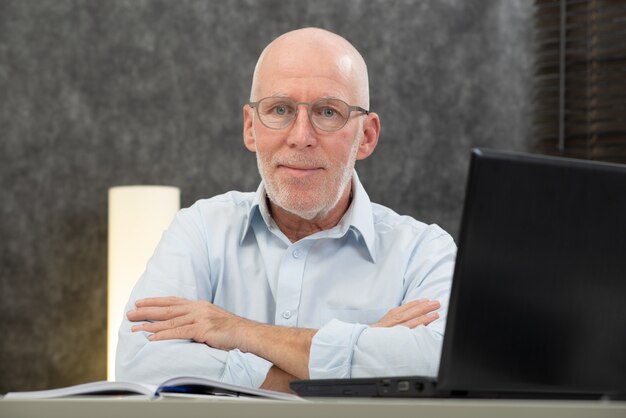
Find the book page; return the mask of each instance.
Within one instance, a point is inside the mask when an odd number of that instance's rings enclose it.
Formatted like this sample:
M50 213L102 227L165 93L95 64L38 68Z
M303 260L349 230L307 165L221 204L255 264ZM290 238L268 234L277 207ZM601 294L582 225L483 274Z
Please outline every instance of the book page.
M60 398L64 397L93 395L102 396L137 395L144 396L149 399L155 399L158 395L156 394L157 386L130 382L106 381L99 381L82 384L61 388L46 390L18 392L10 392L5 395L3 399L39 399Z
M202 396L211 395L215 395L241 397L257 397L270 399L294 401L305 401L297 395L274 391L247 387L230 384L210 379L198 377L177 377L168 380L159 386L157 393L161 396L167 396L174 393L187 395L191 396L196 395Z

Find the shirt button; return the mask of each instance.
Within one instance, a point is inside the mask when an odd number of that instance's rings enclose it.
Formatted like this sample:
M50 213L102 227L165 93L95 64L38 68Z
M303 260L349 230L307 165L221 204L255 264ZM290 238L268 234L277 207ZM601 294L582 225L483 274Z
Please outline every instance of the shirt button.
M282 313L282 317L285 319L289 319L290 318L292 314L290 310L287 310Z
M297 259L301 257L302 256L302 252L298 249L297 249L293 251L292 256Z

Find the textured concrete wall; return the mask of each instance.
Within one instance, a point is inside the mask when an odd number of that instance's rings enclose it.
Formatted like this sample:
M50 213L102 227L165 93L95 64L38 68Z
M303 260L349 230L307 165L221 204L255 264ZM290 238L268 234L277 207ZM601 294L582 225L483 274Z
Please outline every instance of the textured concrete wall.
M321 26L344 35L361 50L370 68L372 109L380 114L383 127L379 147L371 158L356 166L373 200L425 221L437 223L457 235L470 147L479 146L524 150L528 143L532 3L526 0L318 0L314 2L260 0L188 1L112 0L0 0L0 392L52 387L105 378L107 190L110 186L139 183L176 185L182 189L183 207L201 198L233 189L254 190L259 180L253 155L242 148L241 107L247 99L254 63L263 46L282 32L302 26Z

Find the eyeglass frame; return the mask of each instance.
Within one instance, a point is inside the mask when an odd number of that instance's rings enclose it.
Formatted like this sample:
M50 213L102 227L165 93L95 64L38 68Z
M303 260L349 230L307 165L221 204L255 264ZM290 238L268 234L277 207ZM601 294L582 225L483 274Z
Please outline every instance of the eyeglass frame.
M298 102L286 96L267 96L256 101L246 102L252 109L255 109L257 115L262 124L268 128L268 129L277 130L285 129L293 125L298 115L299 107L301 105L307 105L307 112L309 120L312 126L325 132L337 132L345 127L349 120L352 113L356 111L361 113L361 115L369 115L371 111L355 105L351 105L343 100L335 97L324 97L317 99L312 102ZM313 122L312 113L312 105L317 102L325 100L336 100L345 104L348 109L348 115L343 124L343 125L334 130L329 130L321 128ZM264 100L269 98L286 99L292 102L295 106L295 110L294 115L289 123L280 128L268 126L263 120L259 113L259 103Z

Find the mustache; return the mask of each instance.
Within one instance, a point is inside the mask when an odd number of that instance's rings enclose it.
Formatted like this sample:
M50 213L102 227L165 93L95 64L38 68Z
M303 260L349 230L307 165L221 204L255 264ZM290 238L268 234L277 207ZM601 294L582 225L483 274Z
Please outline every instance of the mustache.
M304 168L327 168L328 163L326 160L300 154L292 154L290 155L273 155L270 162L273 167L281 166L288 166Z

